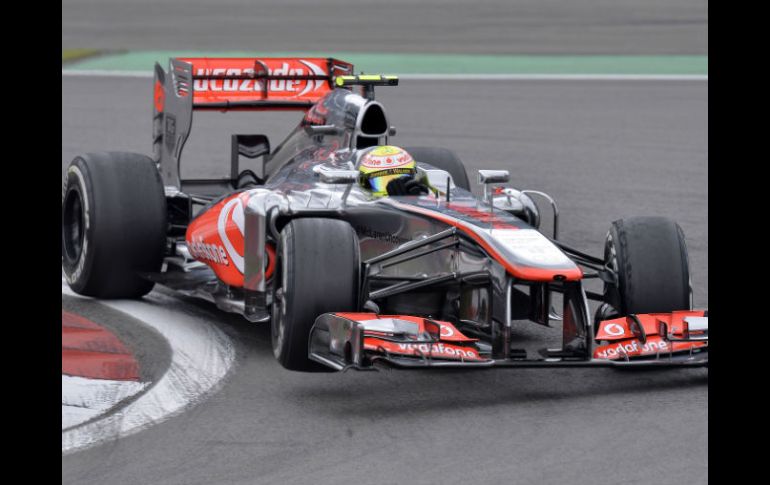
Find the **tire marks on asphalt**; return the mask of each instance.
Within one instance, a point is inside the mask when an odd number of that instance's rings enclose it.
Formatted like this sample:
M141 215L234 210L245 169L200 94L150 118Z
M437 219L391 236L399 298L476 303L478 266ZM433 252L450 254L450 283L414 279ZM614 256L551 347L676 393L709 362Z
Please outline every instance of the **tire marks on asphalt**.
M76 426L93 419L107 412L122 401L144 390L150 383L125 380L91 379L77 376L62 375L62 429L65 430Z

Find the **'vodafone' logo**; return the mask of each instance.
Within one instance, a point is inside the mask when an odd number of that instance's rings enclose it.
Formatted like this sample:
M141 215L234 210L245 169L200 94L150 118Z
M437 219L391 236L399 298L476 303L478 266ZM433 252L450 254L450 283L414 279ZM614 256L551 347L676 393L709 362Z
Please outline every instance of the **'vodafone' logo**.
M361 162L361 166L369 168L394 168L410 164L414 162L412 156L403 149L393 146L379 146L362 157Z
M611 336L619 336L625 334L623 327L616 323L609 323L604 326L604 332Z
M440 328L440 336L446 338L454 336L455 332L454 331L451 327L445 325L441 325Z

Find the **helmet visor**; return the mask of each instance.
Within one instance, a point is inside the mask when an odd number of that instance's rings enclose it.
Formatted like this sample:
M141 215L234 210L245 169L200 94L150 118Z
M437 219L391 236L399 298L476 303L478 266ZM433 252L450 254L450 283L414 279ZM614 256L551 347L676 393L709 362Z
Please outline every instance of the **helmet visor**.
M388 184L395 179L404 177L409 178L414 176L415 172L414 168L397 168L393 169L388 169L375 172L365 175L372 190L377 193L386 193Z
M392 180L405 177L409 178L412 176L403 174L401 175L393 175L377 177L369 180L370 184L373 191L379 193L387 193L387 186Z

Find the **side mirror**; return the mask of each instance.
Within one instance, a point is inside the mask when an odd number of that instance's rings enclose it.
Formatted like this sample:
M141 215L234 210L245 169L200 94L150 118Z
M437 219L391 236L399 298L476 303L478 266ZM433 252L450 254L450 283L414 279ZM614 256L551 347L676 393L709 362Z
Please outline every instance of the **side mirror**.
M489 194L489 185L497 183L507 183L510 178L509 170L478 170L478 183L484 185L483 194L483 201L492 205L492 201Z
M422 167L418 167L417 170L420 178L426 177L430 185L441 191L445 192L456 187L456 186L450 174L444 170L438 169L426 169ZM449 181L449 185L447 188L447 181Z
M505 183L509 182L510 175L508 170L478 170L478 183L486 185L496 183Z

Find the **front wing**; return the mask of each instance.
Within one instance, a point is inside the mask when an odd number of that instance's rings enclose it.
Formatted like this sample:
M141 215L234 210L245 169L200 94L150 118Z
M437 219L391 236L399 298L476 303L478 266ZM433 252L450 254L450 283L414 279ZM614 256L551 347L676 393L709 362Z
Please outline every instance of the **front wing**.
M595 366L634 367L640 366L675 367L699 367L708 365L708 317L705 311L682 311L663 314L639 314L599 322L593 355L588 357L545 357L533 359L518 355L506 359L494 358L489 346L463 335L452 323L405 315L378 315L374 313L327 313L318 317L310 332L309 345L309 358L335 370L370 370L380 366L411 369L445 368L538 367L591 367Z

